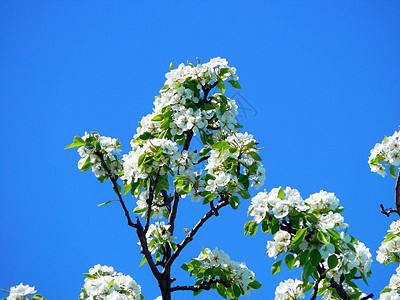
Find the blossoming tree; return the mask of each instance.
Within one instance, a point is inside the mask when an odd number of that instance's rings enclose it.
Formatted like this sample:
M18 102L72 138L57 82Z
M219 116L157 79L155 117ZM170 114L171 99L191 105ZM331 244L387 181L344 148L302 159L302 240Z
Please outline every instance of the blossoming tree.
M214 288L223 298L238 299L241 295L249 296L252 290L262 287L246 264L233 261L223 250L199 249L200 254L189 262L182 263L181 267L195 278L193 285L187 286L176 284L170 269L206 221L218 215L223 208L237 209L243 199L250 199L249 187L260 188L265 181L265 173L259 153L260 147L251 134L240 132L242 126L235 121L238 114L236 102L224 95L227 82L234 88L240 88L235 68L229 66L225 59L215 58L204 64L181 64L176 70L171 63L164 87L155 98L153 112L142 118L131 142L132 151L120 156L120 142L116 139L103 136L96 132L86 133L82 137L76 136L69 148L78 147L80 158L78 168L82 171L91 170L100 182L110 181L125 215L127 224L135 230L143 257L141 265L147 263L158 284L161 296L156 300L171 300L171 294L177 291L191 291L195 295ZM312 300L322 295L322 299L372 299L373 294L366 295L357 287L357 279L365 279L371 275L370 269L372 257L367 247L348 233L349 229L341 214L343 208L334 194L324 191L313 194L304 200L297 189L279 187L258 193L252 200L247 213L252 219L244 225L245 234L254 236L260 226L262 232L273 234L273 239L267 242L267 254L277 260L272 266L272 275L280 271L283 261L289 269L302 268L301 279L289 279L280 283L275 292L275 300L304 298L308 291ZM118 273L111 267L96 265L87 274L79 299L98 299L118 300L143 299L141 288L129 275ZM399 149L400 136L397 132L373 148L369 162L372 170L384 176L384 164L390 164L389 173L396 178L396 167L400 166ZM189 198L208 207L208 211L186 235L180 242L174 235L179 205L182 198ZM400 221L395 221L378 252L378 259L381 263L400 262ZM400 299L400 267L388 286L383 290L380 299ZM34 288L22 284L12 288L7 299L26 299L27 295L36 293ZM394 212L400 215L399 178L397 174L396 195L396 209L382 210L388 216ZM137 199L133 214L126 208L127 193ZM201 147L196 147L192 141L197 136L201 141ZM45 298L35 294L30 299L36 300Z

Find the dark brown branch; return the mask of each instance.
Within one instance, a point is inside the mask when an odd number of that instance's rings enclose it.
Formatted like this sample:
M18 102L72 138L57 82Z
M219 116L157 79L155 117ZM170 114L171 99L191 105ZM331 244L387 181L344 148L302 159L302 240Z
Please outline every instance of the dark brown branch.
M146 202L148 207L147 212L147 218L144 232L146 236L146 232L147 233L149 227L150 221L151 208L153 203L154 197L154 192L155 190L159 179L161 168L159 168L157 173L156 178L154 181L150 178L151 185L149 193L149 196Z
M384 204L380 204L381 212L381 213L387 215L385 216L389 217L391 213L397 213L400 217L400 212L399 214L398 210L391 208L386 210L383 205Z
M224 285L226 287L230 287L230 285L226 282L221 279L211 278L213 279L207 280L203 280L203 281L200 285L190 286L176 286L171 288L171 292L180 290L183 291L188 290L193 291L206 290L210 290L212 285L213 284L220 283Z
M201 158L200 158L197 163L194 163L194 165L200 164L202 162L208 159L210 156L206 156Z
M374 297L374 294L372 293L368 295L360 299L360 300L364 300L371 299Z
M399 214L400 216L400 168L399 171L397 175L397 177L395 189L395 202L397 211Z
M341 299L346 300L351 300L350 296L347 294L342 285L338 283L332 278L330 281L330 286L336 290Z
M126 207L118 188L117 182L118 176L111 172L111 171L108 167L104 159L104 154L100 151L96 150L95 149L94 154L98 156L101 162L102 167L103 167L111 181L112 182L114 191L117 195L120 203L123 209L128 222L128 225L134 228L137 228L137 225L132 222L129 212Z
M326 273L325 273L323 268L319 267L317 269L320 276L315 282L314 285L314 289L313 293L312 298L309 299L311 300L315 300L317 296L319 285L320 282L326 277Z
M193 238L197 232L202 226L206 221L214 215L223 207L229 204L228 197L223 197L220 201L216 207L208 212L206 214L193 228L187 235L180 245L179 243L176 250L167 262L163 271L164 272L170 268L175 259L179 256L180 252L184 249L187 244L193 240Z
M155 278L159 281L161 280L161 274L158 269L157 269L153 259L150 252L148 248L147 241L145 234L145 233L138 217L136 217L137 221L136 220L137 235L142 248L141 253L144 254L151 270Z
M396 209L391 208L389 209L385 209L383 205L384 204L380 204L381 212L382 213L389 217L391 213L397 213L400 217L400 168L397 175L397 176L395 188L395 201Z
M128 221L128 225L136 229L137 235L142 248L141 254L142 252L145 256L152 272L156 279L159 281L161 277L161 273L159 271L156 267L150 252L148 248L147 243L146 237L142 226L140 222L138 217L136 217L136 224L132 222L129 212L126 207L121 195L118 189L117 182L118 176L112 173L108 167L104 159L104 156L102 152L96 150L94 152L99 158L101 162L102 167L104 168L106 172L113 184L113 188L118 197L122 207L125 213L125 215Z

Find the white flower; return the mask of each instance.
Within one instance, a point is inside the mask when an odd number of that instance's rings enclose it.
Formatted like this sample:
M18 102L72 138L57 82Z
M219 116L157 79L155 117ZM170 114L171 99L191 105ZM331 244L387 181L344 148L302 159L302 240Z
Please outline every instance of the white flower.
M24 299L26 295L36 293L35 287L31 287L28 285L23 285L21 282L18 286L14 286L10 288L10 293L8 297L5 299L10 300L17 300Z
M321 255L323 259L327 259L331 254L334 254L335 250L335 246L331 244L327 243L329 244L324 244L319 250Z
M303 282L297 279L293 280L294 279L289 279L282 282L280 283L276 289L275 294L275 300L291 300L305 297L302 286Z

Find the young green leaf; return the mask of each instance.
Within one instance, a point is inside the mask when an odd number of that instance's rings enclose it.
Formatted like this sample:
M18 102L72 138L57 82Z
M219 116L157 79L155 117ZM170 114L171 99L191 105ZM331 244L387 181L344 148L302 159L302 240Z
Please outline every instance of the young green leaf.
M231 85L232 87L237 89L241 89L241 87L238 81L234 80L228 80L228 81Z
M390 175L394 178L396 178L396 167L393 165L391 165L389 169L389 171Z
M282 261L279 261L275 262L272 266L271 271L272 275L273 275L281 271L281 265Z
M106 205L114 201L112 200L105 202L97 205L98 207Z

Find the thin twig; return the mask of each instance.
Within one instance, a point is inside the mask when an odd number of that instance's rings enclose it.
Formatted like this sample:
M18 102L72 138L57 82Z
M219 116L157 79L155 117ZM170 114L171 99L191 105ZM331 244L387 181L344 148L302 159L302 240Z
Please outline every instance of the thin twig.
M180 252L184 249L187 244L193 240L193 238L197 232L208 219L215 215L215 211L218 211L217 212L223 207L229 204L228 197L223 197L218 204L215 208L216 209L210 209L210 211L206 213L203 217L193 228L187 235L180 245L179 243L176 250L166 263L165 267L163 271L164 272L170 268L175 259L179 256Z
M380 204L381 212L381 213L387 215L385 216L389 217L391 213L397 213L400 217L400 214L398 210L396 209L391 208L386 210L383 205L384 204Z
M137 228L137 225L132 222L129 212L126 207L118 188L117 181L117 176L111 172L106 163L104 159L104 157L103 153L95 149L94 154L98 156L101 162L102 167L104 168L107 174L112 182L114 191L117 195L123 209L128 222L128 225L134 228Z

